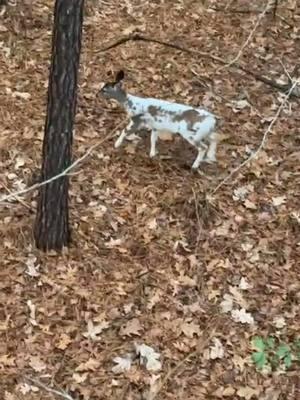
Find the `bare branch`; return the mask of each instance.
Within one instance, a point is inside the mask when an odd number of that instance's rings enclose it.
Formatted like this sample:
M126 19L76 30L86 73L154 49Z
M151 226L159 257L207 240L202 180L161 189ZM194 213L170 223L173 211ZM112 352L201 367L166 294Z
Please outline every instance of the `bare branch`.
M95 51L95 53L100 53L118 47L118 46L130 41L141 41L159 44L168 47L187 53L209 58L217 62L222 64L227 63L222 58L213 55L209 53L187 48L187 47L177 44L165 41L155 38L151 38L147 36L142 35L138 33L133 33L133 34L125 36L108 45L107 46Z
M63 398L63 399L70 400L76 400L68 394L68 393L63 390L58 390L50 388L40 381L36 379L26 376L25 379L29 382L33 384L37 387L42 389L50 393L52 393Z
M169 47L189 54L211 59L216 62L223 65L227 65L227 61L217 56L211 54L207 52L203 52L195 49L190 49L182 45L175 44L161 40L156 38L152 38L142 35L138 33L134 33L123 37L100 49L95 51L95 53L99 53L104 52L117 47L130 41L142 41L150 43L154 43ZM280 84L257 73L252 71L245 67L237 64L230 65L230 66L247 74L251 76L257 80L263 83L280 91L286 92L289 88L289 85ZM296 91L291 92L291 97L300 98L300 94Z
M82 163L92 152L107 140L111 138L123 123L123 120L114 130L103 139L99 142L90 147L84 155L79 158L59 174L52 177L47 180L37 183L25 189L19 191L13 192L8 195L0 197L0 204L18 198L18 196L23 195L38 188L58 179L66 175L78 165Z
M271 122L265 132L264 132L262 140L259 146L255 152L254 152L245 160L239 165L231 171L229 175L218 184L215 188L209 195L209 196L213 196L223 185L231 179L233 175L239 171L252 160L257 157L257 156L264 146L271 130L278 118L284 106L291 95L296 86L300 84L300 80L296 80L293 84L289 91L282 101L275 114Z
M233 59L228 63L220 68L219 71L227 67L229 67L236 63L238 61L242 54L244 50L248 45L252 38L255 32L261 21L265 15L269 8L269 6L270 0L267 0L267 3L264 9L260 15L259 15L255 24L248 37L240 49L238 53L234 59Z

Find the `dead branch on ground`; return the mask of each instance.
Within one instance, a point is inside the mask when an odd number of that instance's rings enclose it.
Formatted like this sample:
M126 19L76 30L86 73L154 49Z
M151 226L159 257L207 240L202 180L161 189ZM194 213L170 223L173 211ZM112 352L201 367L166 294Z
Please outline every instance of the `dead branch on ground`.
M158 44L164 46L178 50L182 52L210 59L218 63L223 65L227 65L227 61L221 58L210 53L201 51L194 49L190 49L182 45L165 41L163 40L142 35L139 33L134 33L129 35L122 37L104 47L100 49L95 51L95 53L101 53L115 48L127 42L134 41L132 42L139 41ZM243 72L268 86L285 93L288 92L291 86L290 84L280 84L275 81L260 75L237 63L233 63L230 67L234 68ZM290 97L300 99L300 93L299 88L295 87L293 91L290 95Z
M25 379L30 383L37 387L46 391L46 392L54 394L63 398L64 399L69 400L73 400L75 399L68 394L68 393L63 390L59 390L49 387L40 381L36 379L26 376Z

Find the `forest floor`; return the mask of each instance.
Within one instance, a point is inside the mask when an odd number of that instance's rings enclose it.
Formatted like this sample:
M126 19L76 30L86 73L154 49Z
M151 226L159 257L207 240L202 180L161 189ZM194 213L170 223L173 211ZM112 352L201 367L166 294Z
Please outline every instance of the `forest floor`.
M295 400L300 398L300 373L296 342L300 335L300 137L299 133L300 117L299 99L289 98L269 133L258 157L244 166L214 192L219 183L258 148L285 95L232 66L220 64L210 57L145 41L129 41L105 52L100 49L134 32L218 57L231 62L243 46L265 5L264 1L230 1L159 0L153 1L88 1L85 17L73 159L83 156L92 145L100 144L71 175L70 210L74 244L60 255L35 250L32 231L35 215L37 191L32 191L9 202L0 202L0 400L58 399L51 389L64 390L74 399L227 399ZM31 185L32 178L40 169L51 44L53 1L36 0L31 7L21 2L2 10L0 21L0 119L0 193L5 195ZM203 164L197 173L190 170L196 151L179 138L171 142L167 136L158 142L159 156L149 159L149 135L133 138L116 151L113 145L115 138L103 140L118 127L126 124L125 114L117 105L96 97L99 87L121 68L126 71L125 87L132 93L206 107L221 117L218 163L214 165ZM282 63L291 74L300 58L300 10L296 0L279 2L276 19L269 12L264 15L236 64L280 83L288 81ZM256 337L275 338L274 350L262 349L262 341L255 341L262 350L254 365L252 340ZM290 346L274 359L272 371L267 363L280 343ZM265 363L264 370L256 367ZM137 353L147 351L144 357Z

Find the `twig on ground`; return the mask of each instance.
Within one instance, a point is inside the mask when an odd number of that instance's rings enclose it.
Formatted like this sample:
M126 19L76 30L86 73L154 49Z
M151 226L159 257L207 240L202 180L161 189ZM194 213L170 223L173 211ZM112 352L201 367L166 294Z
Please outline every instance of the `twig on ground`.
M284 72L288 79L290 85L292 84L293 80L293 79L289 72L285 66L282 60L280 59L279 61L282 67Z
M257 156L264 146L266 142L268 136L273 126L277 120L283 108L290 96L296 86L300 84L300 80L296 80L293 84L289 91L282 101L275 114L271 122L265 132L264 132L262 140L255 152L254 152L245 160L230 172L231 173L224 178L215 188L209 195L209 196L213 196L223 185L231 179L233 175L246 165Z
M16 195L8 188L6 184L4 184L4 182L1 183L2 185L11 196L13 196L14 199L21 204L26 208L31 211L33 211L33 208L29 205L22 199ZM1 201L1 197L0 199Z
M52 389L40 381L36 379L26 376L25 375L25 379L29 382L35 385L35 386L48 392L54 394L63 398L67 400L76 400L72 397L71 397L68 393L63 390Z
M95 51L95 53L99 53L107 51L117 47L127 42L132 41L141 41L159 44L168 47L187 53L192 54L196 54L200 56L207 57L217 62L222 64L227 63L222 58L213 55L209 53L196 50L188 49L187 47L169 42L159 39L155 38L151 38L147 36L138 33L134 33L123 37L102 48Z
M229 62L225 65L219 68L219 71L225 68L227 68L231 66L237 62L241 56L244 50L248 45L252 38L255 32L261 21L265 15L269 7L270 0L267 0L267 3L264 9L258 17L256 22L250 33L247 38L243 45L241 47L237 55Z
M188 48L182 45L175 44L158 39L142 35L138 33L134 33L118 39L105 47L95 51L95 53L99 53L107 51L117 47L127 42L132 41L142 41L150 43L154 43L162 45L168 47L190 54L208 58L218 63L223 65L227 65L227 61L217 56L210 54L210 53ZM264 77L254 72L243 66L234 63L231 67L232 67L243 72L261 82L280 91L286 92L289 88L289 85L283 85L276 82L270 79ZM290 95L295 98L300 98L300 93L294 92Z
M247 73L253 77L257 80L282 92L287 92L291 87L291 85L287 84L283 84L277 83L277 82L263 76L257 74L243 67L239 66L239 67L242 71ZM300 93L299 88L295 87L294 88L290 96L291 97L298 98L299 100L300 96Z
M124 122L122 121L114 130L103 139L89 148L84 155L77 159L73 163L60 173L52 177L47 180L37 183L25 189L11 193L11 194L1 197L0 198L0 204L7 202L21 195L23 195L38 188L56 180L66 175L78 165L82 163L92 152L107 140L113 137L115 133Z

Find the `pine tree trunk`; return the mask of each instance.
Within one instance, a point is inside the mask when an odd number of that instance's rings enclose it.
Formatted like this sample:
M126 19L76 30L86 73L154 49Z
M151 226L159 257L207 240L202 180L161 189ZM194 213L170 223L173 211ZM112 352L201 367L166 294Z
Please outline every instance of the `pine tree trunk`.
M48 90L48 100L43 147L41 179L44 181L60 173L70 165L72 156L72 135L76 106L77 79L80 55L84 0L56 0L54 14L54 24L52 42L52 56ZM36 219L34 229L34 234L37 247L45 251L53 249L60 250L71 243L71 235L69 225L68 194L69 181L67 175L40 187Z

